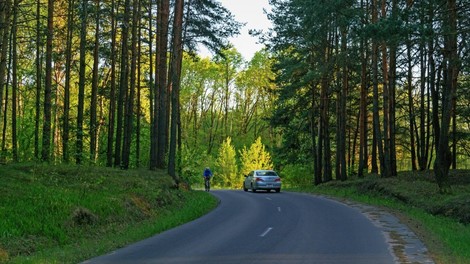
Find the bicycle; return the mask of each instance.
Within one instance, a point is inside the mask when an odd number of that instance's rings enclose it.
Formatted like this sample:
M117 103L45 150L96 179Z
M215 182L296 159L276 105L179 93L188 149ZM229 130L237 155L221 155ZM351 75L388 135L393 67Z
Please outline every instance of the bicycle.
M205 191L209 192L210 190L210 177L204 177L205 184L204 182L205 187Z

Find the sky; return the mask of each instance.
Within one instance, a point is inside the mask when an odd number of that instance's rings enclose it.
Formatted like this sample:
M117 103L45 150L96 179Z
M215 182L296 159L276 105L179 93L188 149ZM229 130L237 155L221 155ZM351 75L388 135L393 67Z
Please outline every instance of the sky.
M240 31L241 34L234 38L230 38L229 40L247 61L251 60L255 52L261 50L264 46L261 44L257 44L258 41L256 37L252 37L248 33L250 29L261 29L266 30L270 27L271 23L267 18L263 11L263 8L270 12L269 0L219 0L235 17L236 20L246 24ZM207 51L201 51L203 56L208 56Z

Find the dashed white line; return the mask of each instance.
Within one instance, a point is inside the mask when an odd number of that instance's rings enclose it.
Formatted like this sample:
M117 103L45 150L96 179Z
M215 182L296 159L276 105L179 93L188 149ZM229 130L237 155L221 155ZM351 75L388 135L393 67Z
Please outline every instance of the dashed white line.
M266 231L261 234L260 237L263 237L267 235L273 228L272 227L268 227Z
M267 200L273 200L269 197L266 197Z
M277 207L279 213L280 211L281 213L281 207Z

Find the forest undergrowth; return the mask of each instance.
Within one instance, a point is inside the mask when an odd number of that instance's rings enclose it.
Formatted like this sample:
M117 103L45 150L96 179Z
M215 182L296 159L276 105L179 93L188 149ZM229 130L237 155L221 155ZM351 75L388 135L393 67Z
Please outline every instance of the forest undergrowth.
M186 188L175 188L173 181L164 171L150 171L146 169L132 170L124 170L92 166L22 164L0 165L0 259L0 263L76 263L134 242L200 217L216 206L217 202L214 197L204 192L191 191Z

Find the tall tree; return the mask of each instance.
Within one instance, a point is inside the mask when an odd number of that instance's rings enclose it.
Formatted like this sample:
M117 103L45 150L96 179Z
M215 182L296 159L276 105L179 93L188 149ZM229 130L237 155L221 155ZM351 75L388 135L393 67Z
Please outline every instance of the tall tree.
M141 128L142 110L141 112L142 106L141 100L142 92L141 82L142 74L141 66L142 52L142 22L140 18L138 24L137 49L137 72L136 81L137 79L136 87L137 91L136 106L136 146L135 150L136 154L135 160L136 159L135 166L140 168L140 162L141 158L140 154L141 144ZM141 14L142 10L142 6L140 2L138 5L138 14ZM152 73L151 69L149 72ZM152 76L152 74L149 75ZM151 58L150 61L151 63Z
M341 75L341 86L338 90L337 101L337 133L336 170L336 179L343 181L347 179L346 156L346 122L347 118L346 107L346 102L348 94L349 79L348 70L349 70L347 56L348 52L347 41L347 29L346 25L342 25L340 29L341 33L341 51L342 55L343 67ZM365 138L365 131L361 131L363 132ZM364 122L366 120L361 120ZM365 141L364 144L366 146Z
M137 60L138 52L137 48L138 36L138 21L140 17L140 13L138 12L140 0L133 0L132 17L132 26L131 51L130 74L130 84L125 110L125 119L124 121L125 125L123 145L122 154L122 162L121 167L124 169L128 169L129 167L131 147L133 127L134 105L135 94L136 86Z
M359 159L358 176L362 177L364 173L368 168L367 159L368 161L367 126L367 120L368 114L367 105L368 103L367 98L369 81L367 72L368 68L369 52L367 49L368 43L367 38L363 37L360 42L361 70L360 102L359 133L360 140L359 149ZM367 12L363 12L362 19L362 26L365 27L367 20ZM364 1L361 1L361 8L364 9ZM344 138L344 134L339 137ZM345 74L347 75L347 71Z
M417 162L416 151L415 126L415 114L414 110L413 89L413 70L414 62L412 54L413 49L412 35L410 31L407 36L406 47L407 73L407 80L406 84L408 101L408 113L410 140L411 164L412 171L416 171L417 169L416 160ZM407 8L406 25L409 29L411 21L411 8L414 1L407 1Z
M10 18L11 0L5 0L0 3L0 45L0 120L1 118L1 113L4 109L3 104L3 97L5 81L7 75L6 70L9 38L10 34Z
M222 111L223 115L222 119L223 121L223 130L225 134L224 136L229 136L230 134L229 130L228 117L230 109L231 91L231 87L235 81L237 72L241 65L242 61L241 55L232 48L221 51L221 55L216 57L216 62L218 62L222 68L223 76L223 93L222 97L223 107Z
M390 164L391 176L397 176L396 143L396 116L395 114L396 96L397 68L397 51L401 35L399 31L400 23L398 15L399 10L398 7L398 0L392 0L391 22L394 29L394 31L391 36L389 53L390 55L390 65L388 74L389 86L388 93L389 105L389 134L388 132L390 143Z
M158 109L154 112L158 116L154 119L158 124L157 148L156 165L157 168L165 168L165 160L167 152L168 136L168 115L169 111L168 98L168 82L167 78L168 72L167 58L168 48L169 13L170 7L170 0L159 0L158 10L157 35L158 43L156 70L157 74L156 79L157 91L158 99L156 98Z
M41 109L40 107L42 87L42 53L41 48L42 50L41 17L41 1L37 0L36 5L36 59L35 63L36 65L36 88L35 121L34 144L34 156L37 160L39 157L39 137ZM70 10L74 10L71 7ZM0 92L0 98L1 96L1 90ZM66 116L64 111L64 117Z
M51 125L52 103L52 53L54 22L53 23L54 13L54 0L48 0L47 30L46 49L45 81L44 100L44 114L43 129L42 152L41 157L43 161L50 161L51 135Z
M84 115L84 109L86 78L86 47L87 38L86 40L87 32L88 3L88 0L82 0L81 5L81 13L80 20L81 24L80 31L80 52L79 73L78 94L77 127L77 134L75 159L77 164L81 164L83 159L83 149L84 133L83 129Z
M12 139L12 149L13 161L18 162L18 153L17 130L17 104L18 82L18 49L17 45L18 41L17 40L18 22L19 0L14 0L13 11L12 34L12 43L11 41L12 49L12 109L11 119Z
M111 45L110 49L111 63L110 67L111 75L110 85L109 100L110 100L108 112L108 124L107 147L107 153L106 166L110 167L113 166L113 150L115 117L116 95L116 29L115 2L116 1L112 0L110 13L111 19Z
M389 81L388 74L389 68L387 48L387 44L384 38L381 42L382 72L382 85L383 89L382 93L383 101L383 136L384 146L383 155L384 159L383 163L383 167L381 175L384 177L389 177L393 174L391 172L390 141L390 102ZM387 4L387 0L381 0L381 15L382 21L385 21L387 14L386 8Z
M456 95L457 81L460 67L457 46L457 9L456 0L445 0L443 3L445 7L443 16L444 52L444 59L446 64L445 75L445 81L442 88L442 106L439 139L436 148L436 159L434 165L435 176L441 192L447 192L449 188L448 172L452 161L452 155L449 146L449 140L450 122L452 115L452 101Z
M74 18L74 6L75 0L68 0L67 20L66 49L65 76L64 93L63 120L62 143L63 159L65 163L69 162L69 133L70 102L70 89L71 77L72 55L72 42L73 38ZM37 64L38 62L37 71L40 76L39 57L37 57ZM40 38L38 33L38 44ZM36 85L40 88L40 83Z
M382 135L380 123L379 94L379 84L378 63L379 41L377 37L372 37L372 53L371 57L372 71L373 98L373 140L376 144L376 148L373 149L373 153L377 152L379 157L380 169L380 174L383 175L385 169L384 164L384 153L382 139ZM372 6L371 4L372 14L372 25L377 27L378 23L378 5L377 0L372 0ZM375 159L373 159L373 165L375 164ZM372 171L375 172L374 165Z
M89 126L90 144L90 161L94 162L96 158L97 138L97 112L98 90L98 81L99 59L100 25L100 0L95 0L95 36L93 52L93 60L92 83L91 95L90 114L90 122Z
M183 34L183 16L184 0L176 0L175 5L173 31L173 41L171 65L171 85L172 89L171 98L171 107L172 111L171 115L170 142L168 169L169 174L172 176L177 184L179 181L176 172L177 127L180 126L179 121L179 115L180 107L179 102L182 64L183 50L182 42Z
M200 44L206 47L211 51L217 53L228 47L228 38L238 34L242 23L236 21L230 11L221 4L220 1L214 0L191 0L187 2L186 16L184 28L184 43L185 49L191 53L195 52Z
M130 11L130 0L125 0L124 5L124 12L123 19L121 27L122 28L121 35L121 50L120 73L120 78L118 95L117 108L117 117L116 115L117 122L116 131L114 159L114 165L119 168L122 164L122 141L123 135L124 111L124 107L126 100L128 89L129 82L128 79L129 72L128 71L128 52L129 48L128 47Z

